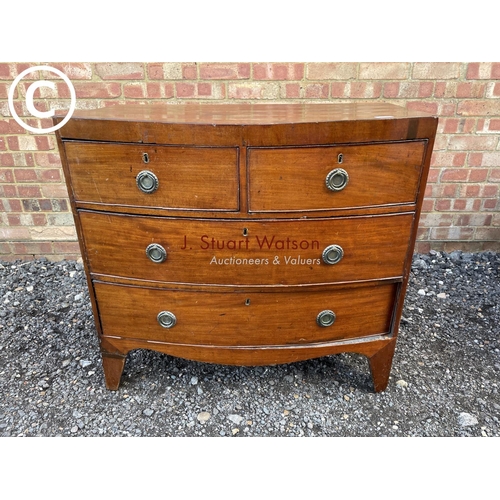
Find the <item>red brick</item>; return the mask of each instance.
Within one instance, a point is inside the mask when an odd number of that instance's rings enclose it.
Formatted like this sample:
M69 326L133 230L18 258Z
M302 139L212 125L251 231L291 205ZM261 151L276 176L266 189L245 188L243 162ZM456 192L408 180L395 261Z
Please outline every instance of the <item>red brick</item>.
M482 182L486 181L488 174L488 169L487 169L474 168L469 171L469 176L468 181L471 182Z
M36 135L35 139L37 146L37 150L50 150L54 149L54 148L49 137L50 136L42 135Z
M482 186L482 197L495 197L498 195L499 187L498 185L488 184Z
M492 169L491 169L489 174L488 181L493 182L500 182L500 168L494 168Z
M492 210L496 210L498 204L498 200L496 199L485 199L483 203L483 208L485 209Z
M359 79L372 80L405 80L409 77L410 67L410 63L393 62L391 63L360 63L359 68Z
M428 185L427 187L431 188L432 197L437 198L455 198L457 191L457 184L435 184L433 185ZM427 192L426 195L427 197Z
M379 82L372 83L370 82L351 82L349 86L350 86L350 98L376 98L380 97L382 90L382 84Z
M36 186L23 186L19 185L17 187L19 195L19 197L24 198L24 197L29 198L36 198L41 197L41 194L40 187Z
M407 108L413 111L420 111L432 114L437 114L438 110L438 105L436 102L416 101L408 101L407 104Z
M494 98L496 98L500 97L500 83L495 83L494 85L490 85L488 90L487 93L487 97Z
M181 82L183 83L177 83L175 84L177 96L186 98L187 97L194 97L195 95L195 85L191 83L187 83Z
M492 214L484 214L478 213L480 214L460 214L457 219L455 224L463 226L491 226L492 218Z
M479 98L484 97L485 91L485 83L467 82L457 83L456 96L458 98Z
M442 133L473 133L475 129L476 123L476 119L454 118L440 118L440 129L442 124Z
M469 116L500 116L500 101L489 99L491 100L465 100L458 103L457 113L460 115Z
M182 77L183 79L192 80L196 80L197 78L197 64L195 63L190 63L186 64L182 64Z
M449 82L445 82L437 81L434 85L434 97L439 98L449 97L448 92L449 94Z
M488 136L458 135L452 135L449 140L448 146L450 150L460 150L467 151L474 150L479 151L494 150L496 146L497 142L497 138Z
M11 169L0 169L0 182L3 183L14 183L14 178L13 173Z
M91 63L80 63L70 62L68 63L54 63L48 64L51 66L61 71L74 83L75 80L91 80L93 75Z
M460 63L453 62L449 63L443 62L434 62L432 63L415 63L413 66L412 77L415 79L424 79L428 80L441 79L445 80L458 78L460 75Z
M301 89L300 84L296 83L287 83L285 87L285 97L288 98L297 98L301 97L300 92Z
M41 181L44 182L61 182L61 170L59 169L47 169L41 171Z
M305 84L305 98L319 98L324 99L328 98L329 86L328 84L317 83L315 84Z
M34 182L38 180L38 178L36 170L32 169L22 168L17 168L13 171L15 172L15 177L17 182Z
M440 200L436 200L435 205L435 209L438 211L449 211L451 207L451 200L447 199L442 199Z
M255 63L253 66L253 76L254 80L301 80L304 75L304 63Z
M152 82L148 82L147 84L146 82L146 87L147 97L150 98L160 98L162 97L161 90L161 85L160 83Z
M456 114L456 107L457 105L455 101L451 101L447 102L445 101L441 101L439 102L438 103L438 109L437 114L441 116L455 116Z
M430 239L434 240L469 240L473 238L474 234L474 228L460 227L456 227L442 228L435 228L431 229Z
M21 224L21 219L20 214L7 214L7 219L9 227L10 226L20 226Z
M358 64L356 63L326 63L322 62L320 63L307 63L306 78L310 80L348 80L357 78Z
M17 197L17 190L15 185L12 185L6 184L4 185L0 185L0 198L13 198Z
M9 241L11 242L16 241L30 240L30 234L28 228L20 226L18 227L0 227L0 240Z
M469 63L467 68L466 79L496 79L500 78L498 75L500 72L499 63Z
M197 92L198 96L211 96L212 94L212 87L211 83L198 83L197 86Z
M438 182L439 177L441 170L441 169L434 168L430 168L428 177L428 181L429 183L433 183Z
M489 241L493 241L497 242L500 241L500 228L490 227L484 227L482 228L477 228L476 233L476 239L481 240Z
M41 186L43 196L48 199L57 198L67 198L68 196L66 185L62 183L58 184L54 183L55 184L45 184Z
M0 63L0 79L9 80L14 80L16 76L15 72L12 71L12 67L10 64L6 63Z
M200 79L222 79L226 80L243 79L250 79L250 64L246 63L202 63L200 66Z
M37 213L32 213L31 215L33 222L34 225L37 226L45 226L47 223L46 216L45 214Z
M13 253L19 256L43 256L48 254L52 254L52 242L14 242L12 245L13 249Z
M95 65L96 73L104 80L131 80L144 79L144 68L142 63L126 63L119 62L115 63L98 63Z
M12 83L0 83L0 99L6 99L8 98L8 94L11 84ZM15 100L16 99L18 98L18 91L16 86L13 96Z
M418 241L415 245L415 251L419 253L426 254L428 254L432 248L429 242Z
M446 119L441 119L438 126L440 134L441 133L446 133L448 134L453 133L457 133L458 129L459 119L453 118L450 118Z
M424 199L422 205L422 212L431 212L434 208L434 200Z
M384 84L383 96L386 98L397 98L399 95L400 86L400 82L388 82Z
M476 153L473 152L469 153L468 161L468 165L472 167L475 167L482 166L483 157L483 153Z
M80 254L80 248L78 242L73 242L55 241L53 244L54 248L54 252L58 254L62 253L68 255L74 255L77 259Z
M430 232L428 228L419 227L417 230L417 240L427 240L429 237L429 232Z
M466 181L468 177L469 169L464 168L460 169L448 169L444 168L442 172L441 177L441 182L448 181Z
M460 196L464 196L470 198L475 198L479 197L480 191L480 186L478 185L463 185L461 188L460 192Z
M114 82L78 82L74 84L77 99L90 98L110 98L119 97L121 94L121 84Z
M61 163L59 155L55 153L39 152L34 153L35 160L37 165L41 167L50 167L61 166Z
M142 82L134 82L132 83L128 83L124 84L123 89L123 93L124 97L131 98L144 98L145 94L144 83Z
M164 78L163 71L163 64L161 63L148 63L147 66L147 72L149 79L154 80L161 80Z
M174 84L172 83L166 83L162 85L163 93L163 97L166 98L170 98L174 97L175 94L174 89Z
M334 98L343 98L347 97L346 89L347 85L345 82L332 82L331 85L331 97Z
M260 82L236 83L230 83L228 89L228 97L231 99L278 99L280 95L280 84L276 82L264 81L258 81Z
M493 131L500 131L500 119L492 119L489 121L488 130Z
M4 138L0 138L0 150L5 151L7 149L6 146Z

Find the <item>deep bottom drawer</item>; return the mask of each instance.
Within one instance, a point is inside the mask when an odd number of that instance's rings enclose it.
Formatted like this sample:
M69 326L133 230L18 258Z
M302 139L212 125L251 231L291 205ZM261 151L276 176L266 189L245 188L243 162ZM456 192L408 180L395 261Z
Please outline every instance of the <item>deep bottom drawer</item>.
M369 286L323 289L319 291L294 291L290 292L264 291L199 292L195 291L153 289L98 282L94 283L103 331L103 335L185 344L230 346L303 344L389 333L393 308L398 287L397 283ZM329 326L319 326L317 317L324 311L333 311L336 320ZM168 327L160 326L158 315ZM331 317L327 313L324 317L326 324Z

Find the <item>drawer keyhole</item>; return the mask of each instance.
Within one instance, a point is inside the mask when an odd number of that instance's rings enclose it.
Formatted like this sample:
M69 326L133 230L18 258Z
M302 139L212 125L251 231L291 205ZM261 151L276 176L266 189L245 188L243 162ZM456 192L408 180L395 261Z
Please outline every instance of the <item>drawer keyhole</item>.
M248 229L246 228L244 228L242 233L243 235L243 236L247 237L248 235Z
M338 155L338 163L341 164L343 163L343 155L344 154L340 153Z
M148 153L142 153L142 158L144 163L147 164L148 164L150 160L149 157Z

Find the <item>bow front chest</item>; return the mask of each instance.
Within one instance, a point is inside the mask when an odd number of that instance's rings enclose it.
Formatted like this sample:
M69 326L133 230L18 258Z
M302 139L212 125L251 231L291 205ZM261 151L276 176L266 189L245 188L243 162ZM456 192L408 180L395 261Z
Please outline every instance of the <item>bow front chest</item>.
M260 365L286 363L343 352L360 353L368 357L376 392L385 389L388 382L437 123L437 119L388 104L183 104L119 106L77 113L56 133L86 272L100 345L107 388L117 390L128 351L143 348L198 361L236 365Z

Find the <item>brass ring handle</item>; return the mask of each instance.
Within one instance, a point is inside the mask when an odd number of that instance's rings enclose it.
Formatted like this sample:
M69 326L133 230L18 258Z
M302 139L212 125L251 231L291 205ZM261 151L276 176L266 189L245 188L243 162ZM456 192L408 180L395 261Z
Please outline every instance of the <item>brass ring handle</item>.
M162 311L157 315L157 320L160 326L164 328L171 328L175 326L176 324L176 317L172 312L168 311Z
M140 171L136 177L136 183L138 187L143 193L148 194L154 193L158 189L159 183L158 179L154 173L148 170Z
M317 316L316 320L317 324L321 327L327 327L331 326L335 322L336 316L334 312L330 310L322 310Z
M344 169L340 168L335 168L327 174L326 179L326 185L329 190L334 191L340 191L346 187L349 181L349 175Z
M336 264L341 261L344 255L344 252L341 246L333 244L335 245L330 245L325 248L322 253L322 258L325 263L331 265Z
M167 257L167 253L164 247L158 244L154 243L149 245L146 249L146 253L150 260L155 263L161 263L165 261Z

